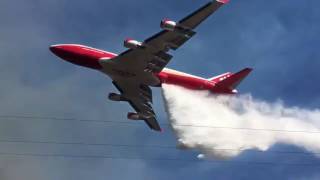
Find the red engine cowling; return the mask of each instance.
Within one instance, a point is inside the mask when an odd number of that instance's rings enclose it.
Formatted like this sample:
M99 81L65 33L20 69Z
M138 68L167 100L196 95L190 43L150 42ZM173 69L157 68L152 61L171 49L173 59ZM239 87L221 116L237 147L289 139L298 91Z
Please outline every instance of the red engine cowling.
M182 26L178 23L174 21L167 19L165 19L161 21L160 26L163 29L169 31L175 32L186 37L187 38L189 38L193 36L194 34L195 36L195 32L191 29L187 27Z
M124 42L124 47L131 49L135 49L144 47L143 43L136 40L130 39L126 39Z
M165 19L161 21L160 26L162 29L170 31L174 31L176 29L177 25L177 23L173 21L168 19Z
M140 120L144 120L144 116L138 113L129 112L127 116L128 119L131 120L139 121Z

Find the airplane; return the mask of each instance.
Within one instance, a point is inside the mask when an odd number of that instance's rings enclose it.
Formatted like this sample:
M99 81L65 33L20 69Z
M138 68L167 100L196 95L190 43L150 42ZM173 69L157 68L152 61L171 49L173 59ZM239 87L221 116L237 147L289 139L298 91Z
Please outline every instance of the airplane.
M160 87L164 83L177 85L196 90L208 90L213 93L226 94L237 94L236 88L239 84L252 70L251 68L246 68L239 72L234 74L229 72L212 78L207 79L181 72L167 68L165 68L173 56L168 53L171 50L176 50L197 33L193 30L217 10L230 0L212 0L202 7L188 16L177 22L167 19L162 20L160 24L162 31L149 38L142 42L132 39L126 39L123 46L129 49L118 55L114 53L78 44L59 44L50 46L50 50L57 56L64 60L74 64L97 70L109 76L112 80L115 87L119 90L120 94L114 93L110 93L108 98L113 101L124 101L129 103L136 112L129 112L127 116L128 120L143 120L153 130L158 131L162 131L159 124L156 119L156 115L151 105L153 101L151 87Z

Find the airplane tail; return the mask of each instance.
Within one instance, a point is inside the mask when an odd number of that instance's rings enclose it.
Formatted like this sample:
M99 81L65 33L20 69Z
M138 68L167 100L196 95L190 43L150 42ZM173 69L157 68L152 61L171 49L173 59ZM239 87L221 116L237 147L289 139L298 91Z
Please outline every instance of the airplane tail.
M237 92L237 90L235 89L241 82L252 70L251 68L246 68L234 74L229 72L209 79L207 80L214 82L216 85L211 90L216 93L232 94L236 94Z

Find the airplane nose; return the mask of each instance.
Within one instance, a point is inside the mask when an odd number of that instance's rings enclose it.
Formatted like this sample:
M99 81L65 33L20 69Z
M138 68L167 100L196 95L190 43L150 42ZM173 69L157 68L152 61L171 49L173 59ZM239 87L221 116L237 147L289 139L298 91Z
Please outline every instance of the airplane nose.
M57 55L61 53L61 49L63 49L59 46L57 45L53 45L49 47L50 51L55 54Z
M74 64L90 68L96 69L100 69L102 68L99 62L100 58L98 58L94 56L92 56L92 51L89 51L83 48L82 47L82 46L70 44L62 44L58 45L53 45L49 47L50 51L57 56L66 61Z
M50 51L57 56L63 59L68 61L71 57L72 59L71 55L72 57L72 51L69 50L67 46L63 45L53 45L49 47Z

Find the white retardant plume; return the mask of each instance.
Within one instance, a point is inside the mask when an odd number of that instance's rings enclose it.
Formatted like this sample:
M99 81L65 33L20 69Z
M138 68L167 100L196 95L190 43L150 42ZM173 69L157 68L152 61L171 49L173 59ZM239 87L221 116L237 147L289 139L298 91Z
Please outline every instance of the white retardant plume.
M256 100L249 95L221 96L214 95L206 91L193 91L178 86L163 84L163 95L170 122L177 136L179 142L178 147L196 149L200 149L203 153L197 157L201 159L212 156L216 158L229 158L239 155L243 150L255 149L263 151L267 151L271 146L277 143L281 143L294 145L315 153L320 152L320 110L310 110L293 107L293 108L286 107L280 102L272 103Z

